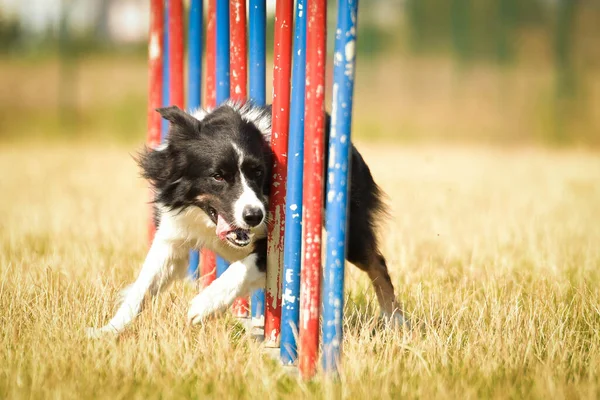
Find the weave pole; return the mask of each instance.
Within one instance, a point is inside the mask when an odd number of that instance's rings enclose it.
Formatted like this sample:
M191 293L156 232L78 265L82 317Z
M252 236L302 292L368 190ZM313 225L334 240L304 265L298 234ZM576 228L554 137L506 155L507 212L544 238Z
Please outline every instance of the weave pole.
M208 0L207 12L206 35L206 76L205 80L206 84L205 97L205 107L212 110L216 105L216 11L216 0ZM201 277L200 286L205 287L212 283L216 278L216 256L212 251L202 248L200 260L200 275Z
M266 101L266 7L266 0L249 0L249 90L250 100L260 106L265 105ZM263 289L259 289L254 292L251 299L251 307L252 325L259 327L264 327L265 294Z
M302 378L309 378L315 375L319 337L320 284L321 270L321 246L323 191L323 161L325 118L324 101L325 87L326 25L326 0L315 0L309 2L307 13L306 109L305 114L305 135L304 146L305 150L303 185L303 224L304 262L301 273L300 324L300 343L299 370Z
M230 91L230 98L235 101L242 102L247 100L247 56L246 33L246 0L231 0L229 8L230 16ZM249 309L248 298L244 297L240 297L235 300L232 306L232 311L235 316L239 318L247 318L249 314Z
M183 56L184 52L183 33L183 7L182 0L169 0L169 9L168 13L169 19L169 76L170 104L175 105L183 109L184 107L184 67Z
M170 77L169 69L170 65L169 36L169 11L170 7L169 0L164 0L163 19L164 17L163 26L163 55L162 78L162 106L166 107L170 105ZM169 123L166 119L162 119L161 128L161 143L165 141L168 131Z
M230 59L229 48L230 44L229 29L229 0L216 0L216 104L219 105L227 100L230 94ZM228 267L228 263L220 257L217 257L217 276L220 276Z
M274 39L273 93L272 106L272 123L271 146L273 154L272 182L269 197L269 217L267 255L266 301L265 320L265 337L267 346L276 347L279 343L281 316L281 276L283 265L283 252L285 221L285 206L289 120L290 81L291 67L291 44L293 17L293 0L278 0L276 4Z
M149 72L148 91L147 124L148 122L147 144L148 148L153 149L159 145L161 140L161 117L155 110L162 106L162 100L163 82L162 78L163 58L163 42L164 28L163 30L164 19L163 0L152 0L150 12L150 28L148 46L148 68ZM149 242L152 242L156 230L153 214L153 207L151 204L150 211L150 217L148 220L148 234Z
M201 107L202 62L202 51L203 9L202 0L191 0L190 3L188 23L188 79L187 102L187 108L192 111ZM198 277L199 254L198 250L191 250L189 258L188 275L195 281Z
M323 369L327 372L338 373L343 335L342 321L344 301L344 272L346 249L347 220L351 151L351 123L354 85L357 17L358 0L339 0L338 7L336 37L334 55L334 74L332 116L327 174L326 219L327 242L323 281L323 323L322 327L323 347Z
M284 364L293 364L297 358L297 344L299 313L302 234L302 196L304 149L305 68L306 64L306 0L297 0L295 18L295 24L290 114L290 127L288 149L287 187L285 221L284 260L281 328L280 358Z

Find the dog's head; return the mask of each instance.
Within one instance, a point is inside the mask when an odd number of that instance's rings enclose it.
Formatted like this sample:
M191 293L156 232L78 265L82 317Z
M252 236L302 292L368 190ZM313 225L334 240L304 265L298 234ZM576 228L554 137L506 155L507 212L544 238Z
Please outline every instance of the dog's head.
M271 153L267 142L255 124L243 118L239 111L232 107L224 105L207 114L200 120L174 106L158 109L160 115L171 123L166 144L154 150L149 149L139 158L144 177L152 183L156 190L156 201L163 206L175 210L184 210L189 207L197 207L206 213L215 226L217 236L237 247L247 246L251 241L252 233L265 227L269 172L271 160Z

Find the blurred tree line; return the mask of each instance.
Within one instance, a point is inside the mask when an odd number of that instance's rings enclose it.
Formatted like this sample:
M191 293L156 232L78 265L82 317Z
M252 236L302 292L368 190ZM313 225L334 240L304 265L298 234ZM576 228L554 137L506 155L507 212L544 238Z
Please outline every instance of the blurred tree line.
M483 62L507 68L540 58L554 70L554 87L552 91L552 119L553 139L559 142L567 140L568 120L580 103L578 98L585 90L586 70L597 70L600 63L600 1L596 0L361 0L359 15L358 49L361 65L386 60L392 57L449 57L454 60L459 73ZM92 54L113 54L126 52L143 58L147 52L145 41L121 43L111 35L108 19L110 9L120 0L58 0L62 6L60 22L35 35L24 29L17 18L4 18L0 7L0 54L37 57L58 54L61 61L61 78L66 88L62 104L70 103L68 86L76 85L77 59ZM70 6L77 3L93 4L94 15L89 26L74 30L70 21L73 17ZM336 0L328 0L330 4L328 19L330 33L335 30ZM530 36L542 44L535 51L523 44ZM269 42L273 40L273 19L268 17L267 38ZM146 1L129 0L141 6L140 13L148 12ZM330 35L328 48L332 49L334 37Z

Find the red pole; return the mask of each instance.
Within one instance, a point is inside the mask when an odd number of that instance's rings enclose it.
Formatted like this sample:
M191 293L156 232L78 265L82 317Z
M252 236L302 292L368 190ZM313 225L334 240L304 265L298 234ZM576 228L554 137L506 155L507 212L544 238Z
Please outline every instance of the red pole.
M200 288L204 288L211 284L216 278L216 257L214 253L206 249L201 249L200 258Z
M316 368L319 338L320 283L321 269L321 240L322 228L324 132L325 124L324 103L326 40L326 0L314 0L309 2L307 17L307 38L305 132L304 146L305 150L303 188L303 227L304 261L301 273L299 370L302 377L309 378L315 374Z
M238 101L245 101L247 97L247 49L246 26L246 2L242 0L231 0L230 3L230 92L230 99Z
M247 52L246 29L246 0L230 0L230 99L237 101L245 101L247 97ZM241 297L236 299L232 306L233 313L236 317L247 318L249 314L249 305L248 298Z
M170 101L171 105L176 105L181 108L184 108L184 71L183 60L184 56L183 33L183 9L182 0L170 0L169 9L169 63L170 61L169 69Z
M148 48L148 65L149 71L147 119L148 123L147 146L151 149L155 148L160 144L161 128L161 117L155 110L162 106L162 88L163 84L162 77L163 51L163 27L164 15L163 0L152 0L150 14L150 26ZM155 232L155 227L152 206L148 223L148 229L149 241L152 242Z
M274 157L273 161L272 184L270 193L269 220L267 258L267 278L265 298L266 307L265 318L265 338L268 345L274 346L278 345L279 340L281 313L281 277L283 265L283 244L285 224L285 205L287 170L287 156L289 121L290 84L291 66L291 47L293 20L293 0L278 0L276 4L276 10L274 34L274 64L273 75L272 128L271 143Z
M208 3L206 33L206 73L205 108L210 109L216 107L216 74L215 70L216 66L216 0L209 0ZM202 248L200 258L200 274L201 278L200 283L201 287L205 287L211 284L216 278L216 257L214 253Z
M207 20L206 31L206 77L205 106L206 108L211 109L216 106L216 70L215 72L216 64L216 0L208 0Z

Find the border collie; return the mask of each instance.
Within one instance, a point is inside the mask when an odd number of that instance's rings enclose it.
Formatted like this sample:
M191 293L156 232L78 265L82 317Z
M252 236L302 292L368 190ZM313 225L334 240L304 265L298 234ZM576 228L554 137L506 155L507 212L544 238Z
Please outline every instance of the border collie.
M231 263L230 267L191 301L187 319L191 324L201 323L214 313L225 310L238 296L246 296L254 290L265 286L266 264L268 190L272 155L269 145L271 132L271 106L261 107L249 103L241 104L229 102L209 112L202 110L189 114L174 106L156 110L171 123L166 143L155 149L146 149L138 160L144 176L155 189L155 215L157 228L154 240L137 279L124 293L123 302L112 319L102 328L90 328L88 334L93 337L123 331L141 311L145 300L163 291L175 280L186 277L190 249L208 248ZM385 259L380 251L376 235L377 219L385 213L381 191L375 182L368 167L356 148L352 145L348 248L347 260L368 274L372 282L383 314L395 324L404 322L388 272ZM328 116L326 132L329 132L330 120Z

